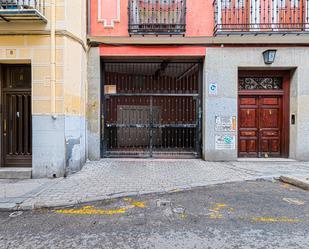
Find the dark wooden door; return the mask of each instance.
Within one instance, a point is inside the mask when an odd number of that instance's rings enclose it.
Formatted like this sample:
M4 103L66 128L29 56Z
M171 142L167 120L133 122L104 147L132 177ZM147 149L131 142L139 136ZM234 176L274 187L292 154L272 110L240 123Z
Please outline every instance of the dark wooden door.
M3 74L4 72L2 91L2 133L2 166L13 166L30 167L32 163L32 131L31 98L31 68L27 65L11 65L3 67Z
M283 97L279 95L277 96L265 95L267 96L259 95L255 95L251 96L239 96L239 157L282 157L282 139L284 139L282 135L282 123L283 114L282 101Z

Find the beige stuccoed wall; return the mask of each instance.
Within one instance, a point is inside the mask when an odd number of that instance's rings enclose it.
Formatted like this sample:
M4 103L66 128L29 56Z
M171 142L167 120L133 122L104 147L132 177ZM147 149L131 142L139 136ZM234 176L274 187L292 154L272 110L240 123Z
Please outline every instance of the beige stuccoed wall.
M0 36L0 63L31 63L32 71L32 98L33 102L32 109L32 114L46 114L50 113L50 91L51 93L50 84L50 38L48 35L34 36L29 36L26 35L22 36ZM65 41L65 37L56 37L56 95L56 113L63 113L64 109L63 109L64 69L64 61Z
M0 23L0 63L31 63L32 71L32 112L33 134L33 158L32 173L34 178L60 176L80 170L86 158L85 131L86 73L87 67L86 46L86 1L80 0L56 0L56 88L55 92L56 116L52 117L50 73L51 66L50 62L51 54L50 23L50 0L46 0L46 13L47 23L37 22L22 22Z
M305 47L291 47L278 47L275 62L271 65L265 65L262 54L269 47L249 48L208 48L205 61L204 80L203 129L203 155L206 160L212 160L216 161L237 159L237 141L235 150L215 150L215 120L215 115L232 116L237 116L238 100L238 69L263 70L289 70L291 75L290 90L290 114L296 114L296 125L290 125L290 158L300 160L309 160L309 57L309 48ZM208 86L212 83L217 83L218 87L218 93L215 97L208 94ZM237 131L228 134L237 136Z

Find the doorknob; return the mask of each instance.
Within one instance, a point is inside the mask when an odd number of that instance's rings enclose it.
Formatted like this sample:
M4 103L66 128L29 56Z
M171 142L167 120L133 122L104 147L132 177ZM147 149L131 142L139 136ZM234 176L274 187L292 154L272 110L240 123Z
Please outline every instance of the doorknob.
M21 113L17 112L16 113L17 118L21 117L20 116L20 114Z
M5 119L4 118L3 127L3 135L6 136L7 128L7 123Z

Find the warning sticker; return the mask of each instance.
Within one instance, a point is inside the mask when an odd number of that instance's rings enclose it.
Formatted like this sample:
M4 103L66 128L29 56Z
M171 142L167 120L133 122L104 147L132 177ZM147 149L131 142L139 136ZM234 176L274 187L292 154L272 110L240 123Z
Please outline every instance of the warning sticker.
M218 150L234 150L235 148L236 142L236 138L235 136L227 135L216 135L215 138L215 149Z

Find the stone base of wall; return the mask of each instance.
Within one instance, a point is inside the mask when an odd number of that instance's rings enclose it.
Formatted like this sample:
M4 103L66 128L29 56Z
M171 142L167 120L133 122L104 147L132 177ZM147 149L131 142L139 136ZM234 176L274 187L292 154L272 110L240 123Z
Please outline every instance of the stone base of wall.
M86 161L85 144L85 118L78 116L70 116L58 115L54 120L51 116L45 115L36 115L32 117L33 125L33 148L32 171L32 178L55 177L62 177L76 172L80 170Z

